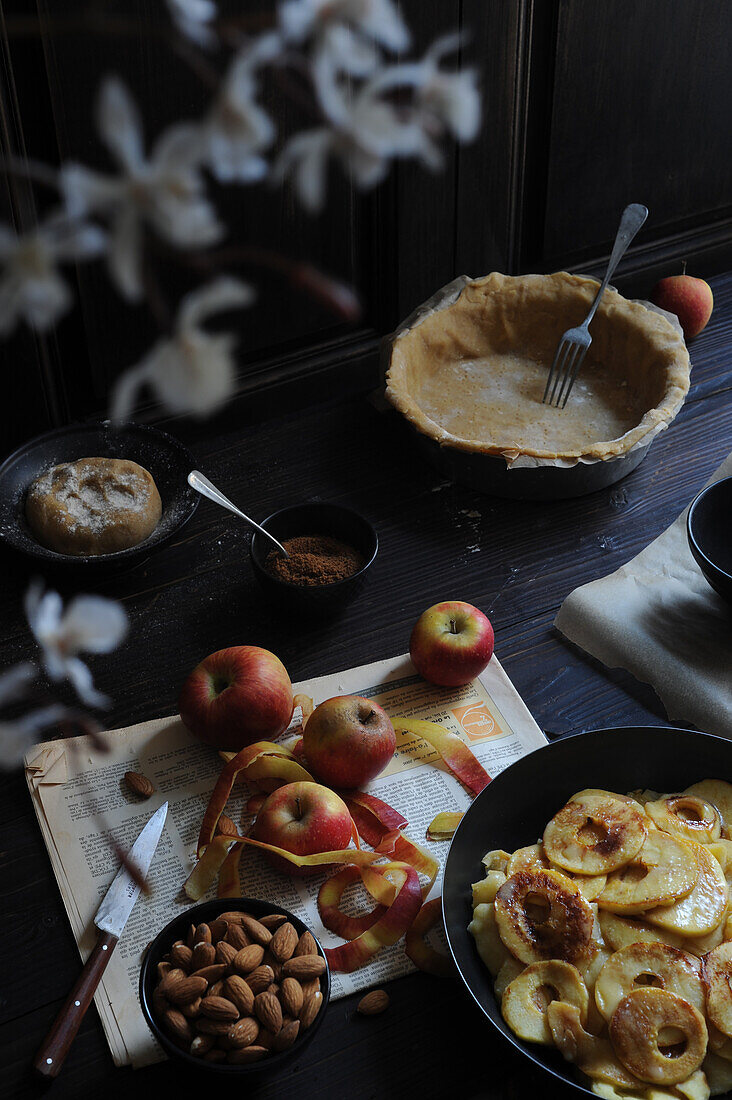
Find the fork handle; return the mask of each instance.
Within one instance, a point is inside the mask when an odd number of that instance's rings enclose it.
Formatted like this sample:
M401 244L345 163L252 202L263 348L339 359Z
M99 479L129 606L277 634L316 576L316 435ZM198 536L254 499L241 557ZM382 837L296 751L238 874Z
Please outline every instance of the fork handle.
M641 204L633 204L629 205L624 209L611 254L608 266L604 277L585 322L583 326L588 326L594 315L604 292L615 270L630 244L645 221L648 215L648 209Z

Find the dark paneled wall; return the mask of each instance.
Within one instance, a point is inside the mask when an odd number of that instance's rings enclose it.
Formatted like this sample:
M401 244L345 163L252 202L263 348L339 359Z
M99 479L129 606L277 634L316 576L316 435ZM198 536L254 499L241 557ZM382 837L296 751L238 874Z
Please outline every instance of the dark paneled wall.
M621 209L629 200L646 202L651 217L614 281L631 294L645 294L658 276L679 270L682 258L701 277L732 268L732 107L728 58L732 44L732 9L726 0L458 0L404 0L402 7L415 33L417 54L437 35L461 25L467 30L462 62L480 68L485 110L481 134L474 145L447 150L444 173L436 175L402 162L373 194L358 194L340 172L332 172L326 210L315 218L300 209L289 188L213 192L232 233L231 243L272 247L311 261L356 286L365 304L362 322L347 327L320 305L296 295L283 277L232 260L225 270L253 279L260 291L257 309L245 312L239 325L242 407L250 416L375 381L377 340L405 314L454 275L570 269L596 271L608 253ZM76 6L69 0L18 0L6 4L2 99L5 148L50 161L75 156L105 171L112 165L93 128L93 100L101 77L110 70L123 75L145 108L148 144L171 119L194 117L209 93L159 35L161 0L131 0L120 9L135 32L119 36L58 28ZM40 342L24 331L2 346L10 397L3 414L2 450L60 420L103 413L111 381L149 347L156 330L146 306L121 308L99 264L79 276L80 306L52 338ZM161 253L154 257L169 307L204 274ZM275 81L264 88L265 105L286 125L298 110ZM19 218L18 197L7 192L6 218ZM41 39L28 32L40 12Z

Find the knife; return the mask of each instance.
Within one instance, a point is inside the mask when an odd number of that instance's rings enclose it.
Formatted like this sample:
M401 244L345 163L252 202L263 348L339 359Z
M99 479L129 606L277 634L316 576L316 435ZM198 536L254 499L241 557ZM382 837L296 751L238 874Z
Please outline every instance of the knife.
M140 893L140 888L124 865L119 869L94 918L94 923L99 933L96 943L75 985L36 1056L33 1067L45 1078L53 1078L57 1075L70 1048L128 918ZM147 874L165 823L168 807L167 801L151 817L135 841L128 858L143 880Z

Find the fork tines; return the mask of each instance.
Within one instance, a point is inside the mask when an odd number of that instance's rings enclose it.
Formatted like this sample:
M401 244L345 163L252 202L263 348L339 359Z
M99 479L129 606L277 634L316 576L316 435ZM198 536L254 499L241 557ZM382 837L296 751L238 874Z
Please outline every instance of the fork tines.
M570 338L566 332L558 346L547 380L542 398L542 402L558 408L564 408L574 383L577 374L585 357L589 344L582 343Z

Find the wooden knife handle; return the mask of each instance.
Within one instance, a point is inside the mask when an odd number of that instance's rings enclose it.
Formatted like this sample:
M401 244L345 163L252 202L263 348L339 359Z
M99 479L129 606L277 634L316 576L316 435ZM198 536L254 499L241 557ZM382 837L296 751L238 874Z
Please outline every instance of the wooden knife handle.
M113 950L119 938L108 932L100 932L96 943L75 985L37 1054L33 1064L35 1069L46 1078L54 1078L60 1070L100 981Z

